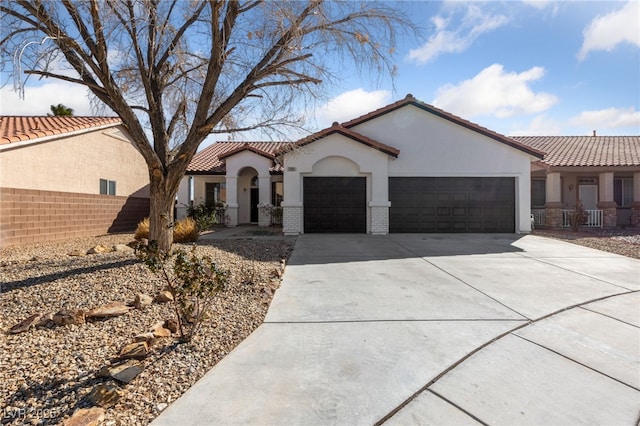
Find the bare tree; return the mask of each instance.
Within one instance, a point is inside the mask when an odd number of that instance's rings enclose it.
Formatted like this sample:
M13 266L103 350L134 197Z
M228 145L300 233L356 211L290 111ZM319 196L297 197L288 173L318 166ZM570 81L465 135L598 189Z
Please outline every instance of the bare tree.
M147 164L150 178L150 236L165 251L171 246L172 209L179 183L201 142L210 134L300 125L305 105L322 93L322 83L333 80L339 73L342 60L352 61L363 71L377 74L395 71L391 60L398 31L415 29L403 13L386 3L318 0L303 1L129 0L1 0L3 34L0 43L3 58L12 58L19 49L25 50L21 65L26 74L54 78L86 86L95 97L118 115ZM21 49L29 40L38 44L38 49Z

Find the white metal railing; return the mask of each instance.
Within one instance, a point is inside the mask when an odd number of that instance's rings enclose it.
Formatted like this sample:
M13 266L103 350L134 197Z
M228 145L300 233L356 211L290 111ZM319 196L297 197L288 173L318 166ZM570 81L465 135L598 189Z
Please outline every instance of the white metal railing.
M584 210L585 214L585 218L579 226L588 227L594 227L603 228L603 210ZM574 213L574 210L563 210L563 227L571 227L570 218Z
M544 226L546 221L546 210L544 209L533 209L531 210L531 214L532 220L533 218L532 225L535 227Z

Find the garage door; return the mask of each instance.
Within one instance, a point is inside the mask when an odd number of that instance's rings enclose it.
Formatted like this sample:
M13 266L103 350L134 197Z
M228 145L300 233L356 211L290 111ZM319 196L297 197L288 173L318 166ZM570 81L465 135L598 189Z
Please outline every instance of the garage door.
M453 177L428 178L424 177L401 178L389 178L390 210L390 232L500 232L511 233L515 231L515 179L499 177L489 178Z
M305 177L303 182L304 224L304 233L366 233L366 177Z

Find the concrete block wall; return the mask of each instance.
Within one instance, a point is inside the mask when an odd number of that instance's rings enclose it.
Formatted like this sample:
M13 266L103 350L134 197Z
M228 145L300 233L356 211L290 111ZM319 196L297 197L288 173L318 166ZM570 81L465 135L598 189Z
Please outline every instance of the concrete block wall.
M388 234L389 230L389 207L374 206L370 208L371 214L371 234L376 235L384 235Z
M0 248L21 244L54 241L78 237L102 235L107 233L133 231L139 221L149 215L149 198L144 198L46 191L11 188L0 188Z

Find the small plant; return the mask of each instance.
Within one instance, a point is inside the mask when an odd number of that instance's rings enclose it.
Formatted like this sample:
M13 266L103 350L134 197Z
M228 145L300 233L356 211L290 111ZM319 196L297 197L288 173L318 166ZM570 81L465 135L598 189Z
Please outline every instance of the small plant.
M177 243L194 242L198 240L200 230L193 218L187 217L176 222L173 227L173 241ZM134 234L134 240L139 241L149 238L149 219L145 217L138 225Z
M207 203L202 203L195 206L192 205L188 206L187 211L188 216L194 219L200 231L207 230L217 224L226 224L225 217L226 209L224 208L224 204L220 203L213 204Z
M576 232L579 230L580 226L586 223L588 219L588 214L580 200L578 200L575 209L569 213L569 223L572 231Z
M196 335L216 294L224 289L228 281L228 271L219 268L209 256L198 257L195 252L195 245L190 252L180 249L174 250L171 254L159 250L157 242L151 241L148 245L140 244L136 247L136 254L152 272L162 278L173 297L173 306L178 322L178 326L181 342L189 342Z
M149 218L144 218L137 226L137 227L134 234L134 238L136 241L140 241L143 239L148 239L149 235Z
M175 223L173 234L173 241L177 243L196 242L199 236L199 228L197 225L195 220L190 217L187 217Z

